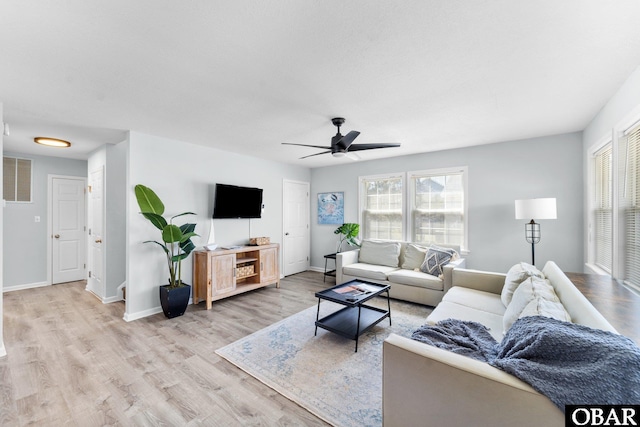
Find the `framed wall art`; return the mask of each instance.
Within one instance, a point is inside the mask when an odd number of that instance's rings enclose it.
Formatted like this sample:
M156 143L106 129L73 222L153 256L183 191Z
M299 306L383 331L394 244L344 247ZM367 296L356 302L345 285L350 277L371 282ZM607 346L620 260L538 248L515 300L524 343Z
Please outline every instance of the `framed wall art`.
M344 224L344 192L328 192L326 193L318 193L318 224Z

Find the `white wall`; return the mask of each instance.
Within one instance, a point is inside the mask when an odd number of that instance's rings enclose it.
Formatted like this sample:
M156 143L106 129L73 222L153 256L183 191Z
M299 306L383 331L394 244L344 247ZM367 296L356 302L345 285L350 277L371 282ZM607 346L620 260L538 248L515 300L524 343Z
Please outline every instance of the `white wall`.
M212 191L216 183L262 187L265 207L262 219L214 220L217 244L224 245L248 243L248 238L256 236L270 236L272 243L282 243L282 179L310 181L309 169L204 147L179 141L130 132L128 140L128 159L126 191L127 201L127 303L125 319L131 320L160 311L158 287L167 282L168 272L161 249L154 245L141 243L146 240L159 240L159 231L140 215L133 189L136 184L143 184L153 189L163 201L166 209L165 217L188 211L194 212L198 216L188 220L197 222L196 231L200 236L192 239L197 246L206 243L213 206ZM183 281L191 283L192 256L183 262Z
M555 260L564 271L582 271L582 154L581 133L566 134L406 156L375 161L342 163L338 166L312 169L312 224L311 233L313 266L324 268L323 255L335 251L336 237L333 233L335 225L317 225L317 192L345 191L345 222L358 222L358 176L462 166L468 166L469 226L468 242L470 253L465 256L469 268L506 272L510 266L519 261L531 262L531 246L525 242L524 229L525 221L515 219L514 200L543 197L557 197L558 220L541 220L542 240L536 247L536 264L541 268L547 260Z
M6 152L2 155L32 159L32 203L7 203L4 212L4 222L3 227L5 244L3 252L4 272L4 288L46 284L48 279L47 269L51 263L47 258L48 191L48 174L83 177L87 177L87 162L83 160L77 160L46 156L29 155L11 152ZM35 216L40 216L40 222L35 222Z
M90 154L87 173L90 178L92 172L104 168L104 187L105 211L103 237L104 246L103 261L104 267L102 289L90 289L104 302L111 302L120 300L122 296L117 289L126 281L126 257L125 253L126 243L126 168L127 142L115 145L104 145Z

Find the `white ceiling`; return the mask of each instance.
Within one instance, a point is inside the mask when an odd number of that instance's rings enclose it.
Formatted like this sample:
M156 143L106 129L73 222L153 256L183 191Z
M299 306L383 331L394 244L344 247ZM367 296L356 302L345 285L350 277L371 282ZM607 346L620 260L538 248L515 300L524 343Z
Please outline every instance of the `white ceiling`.
M11 134L4 139L6 151L81 158L102 144L120 142L130 130L311 167L345 162L328 154L298 161L299 157L319 151L312 148L281 146L281 142L328 145L335 130L329 119L338 115L347 118L343 131L356 130L362 132L356 143L400 142L403 147L359 152L363 160L577 131L582 130L640 63L640 0L386 0L253 0L163 0L57 1L23 0L0 2L0 99ZM63 150L36 146L34 136L48 136L71 140L73 147Z

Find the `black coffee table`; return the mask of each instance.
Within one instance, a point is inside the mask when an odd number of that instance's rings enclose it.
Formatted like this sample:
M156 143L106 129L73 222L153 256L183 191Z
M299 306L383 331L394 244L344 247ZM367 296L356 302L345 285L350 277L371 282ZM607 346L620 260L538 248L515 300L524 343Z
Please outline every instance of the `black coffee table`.
M315 325L315 336L319 327L355 341L355 352L357 352L359 336L387 317L391 325L389 290L390 286L359 280L353 280L316 293L315 295L318 299L318 307ZM345 306L345 307L320 319L319 320L320 303L323 300L331 301ZM387 310L365 305L365 302L385 292L387 300Z

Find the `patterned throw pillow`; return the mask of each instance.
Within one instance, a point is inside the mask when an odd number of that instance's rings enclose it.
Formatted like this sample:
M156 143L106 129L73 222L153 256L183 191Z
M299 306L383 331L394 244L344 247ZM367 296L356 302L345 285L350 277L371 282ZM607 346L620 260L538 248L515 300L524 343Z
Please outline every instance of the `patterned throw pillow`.
M453 259L457 257L458 255L456 251L452 249L435 246L433 245L429 247L424 260L420 268L420 271L436 276L441 276L443 273L443 267Z

